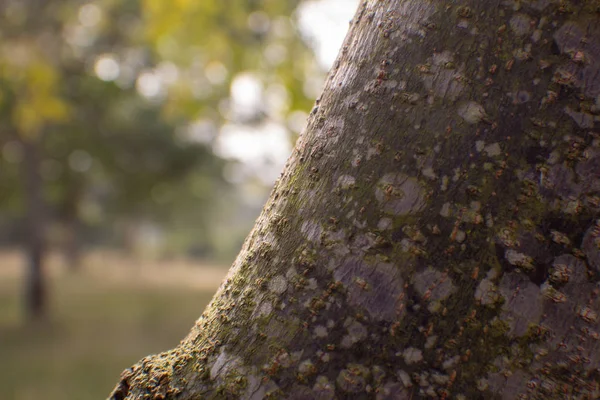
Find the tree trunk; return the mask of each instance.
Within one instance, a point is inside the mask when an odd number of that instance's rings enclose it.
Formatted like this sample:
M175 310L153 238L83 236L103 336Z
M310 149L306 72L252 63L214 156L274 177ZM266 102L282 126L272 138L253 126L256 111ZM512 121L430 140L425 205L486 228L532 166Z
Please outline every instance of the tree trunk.
M38 320L45 315L46 307L46 290L43 273L43 262L45 250L45 240L44 236L45 224L45 208L40 171L41 166L38 146L35 140L22 140L24 155L22 164L25 196L26 200L26 239L25 246L28 265L25 282L25 310L27 317L31 320Z
M598 398L600 373L600 136L597 132L600 106L600 3L593 1L480 1L373 0L362 3L320 99L278 183L224 283L189 335L172 351L146 358L124 373L111 399L171 398L184 399L290 399L409 399L424 398L499 399Z
M64 260L70 272L75 273L81 269L82 263L81 241L79 237L81 233L81 224L79 216L79 205L82 199L83 189L83 182L80 182L78 178L74 178L77 179L70 182L70 186L63 201L61 212L61 221L64 232L63 251Z
M80 222L77 215L73 214L74 215L68 215L63 221L65 233L64 254L65 262L68 268L71 273L76 273L80 271L82 264L81 244L79 239L80 229Z

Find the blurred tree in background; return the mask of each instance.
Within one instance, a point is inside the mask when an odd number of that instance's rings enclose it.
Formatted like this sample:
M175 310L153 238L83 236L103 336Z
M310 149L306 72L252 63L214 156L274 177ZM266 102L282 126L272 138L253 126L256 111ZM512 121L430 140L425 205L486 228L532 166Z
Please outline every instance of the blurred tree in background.
M206 258L233 258L267 194L261 188L271 185L277 159L245 163L231 160L233 143L243 146L285 146L281 141L291 142L299 132L316 90L306 85L322 75L290 17L300 2L283 0L176 0L168 2L157 0L6 0L0 4L0 246L22 244L28 253L27 312L34 317L44 314L43 258L49 249L61 248L70 267L77 270L83 248L107 246L159 256L186 254Z

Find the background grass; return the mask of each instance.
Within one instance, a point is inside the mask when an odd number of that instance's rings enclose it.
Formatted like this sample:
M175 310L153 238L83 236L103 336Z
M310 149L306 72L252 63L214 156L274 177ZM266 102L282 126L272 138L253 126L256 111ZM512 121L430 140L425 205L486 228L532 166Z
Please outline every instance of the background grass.
M115 257L88 258L84 269L73 276L52 263L49 272L50 307L48 320L33 324L24 322L21 313L21 300L22 282L18 257L0 254L0 399L13 400L46 399L74 399L81 400L106 398L118 380L120 372L146 355L163 351L176 346L185 336L212 297L227 269L170 262L132 268L133 261Z

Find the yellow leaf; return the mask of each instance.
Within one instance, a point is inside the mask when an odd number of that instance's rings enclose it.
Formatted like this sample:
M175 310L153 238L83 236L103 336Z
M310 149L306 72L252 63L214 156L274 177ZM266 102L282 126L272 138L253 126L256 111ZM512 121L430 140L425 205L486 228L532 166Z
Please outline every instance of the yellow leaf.
M47 97L40 100L44 100L39 104L39 113L46 121L51 122L62 122L66 120L68 116L68 108L67 104L60 99L56 97Z
M42 124L42 120L33 107L29 104L25 103L21 103L16 105L13 112L13 121L15 125L18 129L20 133L26 136L31 136L36 134L39 130Z
M56 73L52 67L46 64L41 63L37 63L30 66L28 70L28 86L34 91L38 91L49 92L54 88L56 83L57 77Z

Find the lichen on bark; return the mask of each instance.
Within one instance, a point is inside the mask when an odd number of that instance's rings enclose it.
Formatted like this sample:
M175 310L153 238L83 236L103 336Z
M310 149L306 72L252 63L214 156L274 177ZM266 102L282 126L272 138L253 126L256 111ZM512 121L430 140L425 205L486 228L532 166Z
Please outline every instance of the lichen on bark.
M593 1L394 0L362 2L322 95L278 183L224 283L187 338L173 351L146 358L125 373L111 398L244 399L283 398L314 399L355 398L393 399L426 398L486 399L597 398L600 394L600 135L597 130L600 120L600 3Z

